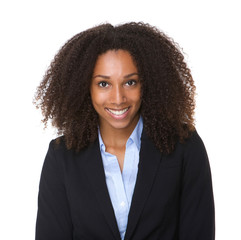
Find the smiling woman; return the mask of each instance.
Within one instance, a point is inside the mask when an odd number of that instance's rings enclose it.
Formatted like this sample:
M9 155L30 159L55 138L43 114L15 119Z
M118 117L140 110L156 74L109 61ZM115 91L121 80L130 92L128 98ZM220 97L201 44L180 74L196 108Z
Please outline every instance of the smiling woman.
M121 149L125 149L126 142L136 126L140 116L141 94L141 87L138 75L138 71L131 56L127 51L119 50L111 50L99 56L96 63L90 88L91 99L93 106L99 117L99 123L101 135L106 147L107 145L106 151L116 156L121 170L122 172L124 161L124 155L125 151L121 151ZM120 134L126 138L116 137Z
M180 50L172 40L156 28L144 23L128 23L116 27L106 24L89 29L76 35L65 44L53 61L36 93L36 105L42 109L45 125L50 118L61 136L51 142L45 160L41 176L38 203L38 212L36 228L36 240L124 239L149 240L214 240L214 207L210 167L205 148L194 127L195 89L193 79Z

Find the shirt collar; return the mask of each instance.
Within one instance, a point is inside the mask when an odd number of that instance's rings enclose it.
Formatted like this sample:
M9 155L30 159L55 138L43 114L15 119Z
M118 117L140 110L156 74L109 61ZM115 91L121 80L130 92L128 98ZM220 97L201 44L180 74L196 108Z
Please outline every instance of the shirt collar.
M143 128L143 120L141 116L140 116L139 120L135 128L127 141L127 145L129 141L133 141L140 152L141 142L141 136ZM98 135L100 147L100 150L105 152L105 148L106 149L103 141L101 136L99 128L98 129Z
M143 128L143 121L142 117L140 117L138 122L135 128L129 138L127 142L131 139L135 144L139 151L140 151L141 141L141 136Z

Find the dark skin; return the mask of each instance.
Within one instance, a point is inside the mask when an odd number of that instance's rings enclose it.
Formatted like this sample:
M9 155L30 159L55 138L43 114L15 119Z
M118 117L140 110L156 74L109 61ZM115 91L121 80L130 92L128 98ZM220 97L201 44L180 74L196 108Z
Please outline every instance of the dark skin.
M90 88L91 97L93 105L99 117L99 124L101 136L106 147L106 151L116 156L121 170L123 171L126 143L131 134L136 126L140 116L139 112L141 104L141 85L139 79L138 71L129 52L122 50L111 50L99 56L96 63Z

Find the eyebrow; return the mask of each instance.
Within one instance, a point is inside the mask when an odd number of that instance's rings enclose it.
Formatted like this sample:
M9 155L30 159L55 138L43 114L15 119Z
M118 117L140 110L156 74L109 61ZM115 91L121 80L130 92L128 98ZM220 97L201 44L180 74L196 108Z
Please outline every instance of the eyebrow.
M110 79L110 77L109 76L101 75L97 75L93 77L93 79L99 77L106 79ZM130 73L132 74L125 75L124 78L125 79L129 78L135 75L139 76L139 74L137 73Z

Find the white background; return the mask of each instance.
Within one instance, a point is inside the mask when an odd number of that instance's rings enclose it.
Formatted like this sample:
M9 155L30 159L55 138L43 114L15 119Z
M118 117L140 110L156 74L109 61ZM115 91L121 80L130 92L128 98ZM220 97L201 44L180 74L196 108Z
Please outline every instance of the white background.
M60 47L70 38L77 33L100 23L107 22L115 24L133 21L143 21L156 26L172 37L180 44L186 54L186 58L193 75L197 88L196 127L206 146L209 155L212 172L216 209L216 240L241 239L240 229L241 225L241 158L240 153L241 117L240 110L241 96L240 75L241 37L241 8L236 0L204 0L196 1L192 0L146 1L131 0L73 1L53 1L49 0L33 1L14 1L8 0L0 2L0 79L1 83L0 102L0 142L0 239L4 240L13 239L34 240L35 223L37 208L37 199L39 179L43 162L50 140L55 137L55 131L50 128L44 131L41 122L41 113L33 106L32 101L36 88L40 82L50 62Z

